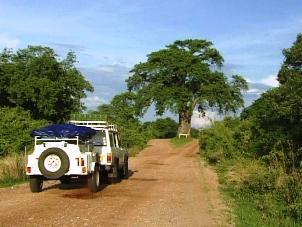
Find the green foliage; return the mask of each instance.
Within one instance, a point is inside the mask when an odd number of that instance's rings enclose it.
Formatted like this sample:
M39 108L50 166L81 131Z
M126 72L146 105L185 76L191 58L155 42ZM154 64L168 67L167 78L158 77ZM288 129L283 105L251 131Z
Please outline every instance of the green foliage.
M302 220L302 165L302 142L301 138L302 132L302 37L300 33L292 47L283 51L285 59L278 75L280 86L267 91L249 107L242 111L241 119L227 120L214 124L213 128L204 130L201 135L203 153L208 160L214 162L220 171L223 185L228 195L233 199L235 206L235 212L239 226L301 226Z
M199 138L199 135L200 131L198 129L192 128L191 129L191 137L194 138Z
M10 50L4 49L0 56L0 106L19 106L30 111L31 115L34 119L46 119L53 122L60 122L69 119L71 113L80 111L84 109L81 99L86 97L85 91L93 91L93 88L89 82L85 80L83 76L75 66L76 60L74 53L69 52L64 60L59 59L54 50L48 47L36 46L28 46L26 49L20 49L14 53Z
M102 115L99 113L95 111L88 111L88 113L84 113L72 114L71 117L72 120L81 120L86 121L84 120L88 121L89 120L94 121L94 120L96 121L105 120L103 121L107 120L107 116L106 115Z
M146 131L150 131L152 133L152 137L157 138L171 138L175 137L177 133L178 123L176 123L173 119L166 117L168 118L159 118L157 119L153 122L145 122L143 125L143 126Z
M234 206L234 212L236 216L236 224L239 226L270 226L272 225L283 226L295 225L302 222L302 190L301 173L287 173L282 162L274 156L270 155L269 161L263 157L254 154L253 126L254 120L226 119L224 121L215 123L212 128L202 130L200 137L201 153L210 163L214 164L220 172L220 181L227 196L232 202ZM278 151L271 151L271 154L279 155Z
M249 145L250 129L248 126L250 122L242 122L242 123L237 119L228 119L228 118L223 121L214 123L213 127L206 129L201 130L200 136L200 140L201 148L204 153L205 157L207 157L208 161L212 163L216 163L222 161L226 159L236 158L241 150L242 154L245 151L241 149L243 143L247 148Z
M277 159L278 162L282 163L283 167L289 172L295 171L299 167L302 160L302 156L301 152L302 142L301 138L302 132L302 60L302 36L298 35L297 40L291 48L284 50L285 59L278 76L281 83L279 87L270 90L265 93L248 108L243 111L241 117L245 119L250 119L253 121L253 125L252 129L253 133L252 137L253 143L253 151L267 160Z
M243 101L241 91L243 89L247 89L247 83L243 78L237 75L233 76L233 80L229 82L223 73L218 70L223 62L223 58L216 49L212 47L212 43L208 41L195 39L190 40L177 41L163 49L149 54L146 62L137 64L131 71L134 74L127 79L128 90L136 92L136 106L140 114L144 114L149 106L154 102L157 115L161 115L168 109L180 116L180 125L179 132L186 133L189 131L192 112L196 107L202 112L209 107L214 107L221 111L234 111L243 105Z
M285 49L283 50L283 54L285 58L285 59L278 74L278 79L281 84L283 84L287 82L290 78L295 77L301 77L302 73L302 34L298 34L296 40L291 48Z
M170 138L176 136L177 127L177 123L173 120L169 118L158 119L154 122L147 122L143 124L138 119L136 105L135 101L137 97L135 93L129 92L124 92L113 97L113 98L110 104L104 104L98 107L98 109L91 114L98 114L106 117L107 120L114 123L118 125L123 145L128 147L136 153L137 150L144 147L149 139L154 138Z
M98 107L98 109L91 114L98 114L106 117L108 121L118 125L121 138L123 145L130 148L142 148L146 145L147 141L151 138L149 133L145 131L136 114L135 103L134 101L136 96L134 93L128 92L124 92L113 97L113 98L110 104L104 104Z
M0 122L0 156L4 156L11 153L17 153L24 150L25 145L31 147L32 143L32 138L30 138L30 132L34 129L38 128L47 124L47 121L43 120L32 120L29 112L17 107L15 108L10 108L6 107L4 108L0 108L0 117L1 115Z

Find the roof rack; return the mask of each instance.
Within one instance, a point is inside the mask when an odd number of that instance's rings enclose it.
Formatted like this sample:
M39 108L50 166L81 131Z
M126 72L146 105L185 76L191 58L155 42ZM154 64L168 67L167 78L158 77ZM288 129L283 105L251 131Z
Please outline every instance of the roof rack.
M96 130L107 129L111 130L109 131L113 131L117 132L117 126L113 124L110 124L106 121L101 121L79 120L70 120L69 123L74 124L78 126L84 126L92 128Z

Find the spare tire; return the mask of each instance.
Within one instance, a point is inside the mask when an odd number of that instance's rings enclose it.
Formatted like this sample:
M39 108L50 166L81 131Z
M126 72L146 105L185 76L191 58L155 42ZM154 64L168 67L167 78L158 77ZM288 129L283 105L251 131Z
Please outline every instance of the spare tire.
M70 163L67 155L62 149L56 148L47 148L40 156L38 162L38 166L40 170L40 171L46 178L51 179L57 179L61 177L67 172L68 172Z

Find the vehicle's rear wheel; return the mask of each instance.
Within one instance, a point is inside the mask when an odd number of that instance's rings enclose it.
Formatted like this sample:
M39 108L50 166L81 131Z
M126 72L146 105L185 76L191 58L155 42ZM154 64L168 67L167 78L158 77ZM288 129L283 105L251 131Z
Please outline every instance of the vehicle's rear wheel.
M95 171L88 176L88 186L91 192L98 192L100 189L100 184L101 176L99 167L96 166Z
M116 180L120 180L121 178L121 170L119 168L119 160L120 159L116 158L114 160L113 172L113 176L115 179Z
M104 169L102 170L101 171L101 181L100 179L101 184L108 184L109 180L108 176L108 172Z
M128 156L125 156L124 161L123 173L123 177L124 179L128 179L129 175L128 162Z
M30 184L30 188L31 192L36 193L40 192L42 191L43 183L43 179L39 176L30 176L29 182Z
M38 163L38 166L40 170L43 175L44 176L49 179L58 179L64 175L69 169L69 159L67 155L62 149L56 148L48 148L40 155Z

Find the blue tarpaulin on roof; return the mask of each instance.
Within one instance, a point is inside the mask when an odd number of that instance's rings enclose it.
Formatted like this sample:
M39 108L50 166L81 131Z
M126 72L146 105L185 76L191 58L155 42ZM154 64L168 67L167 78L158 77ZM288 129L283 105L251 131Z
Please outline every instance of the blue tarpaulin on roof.
M51 137L68 138L73 138L77 136L82 140L85 140L90 138L94 135L96 134L96 130L93 129L88 127L82 126L78 126L71 124L53 124L55 125L50 125L40 129L34 130L32 131L31 136Z

